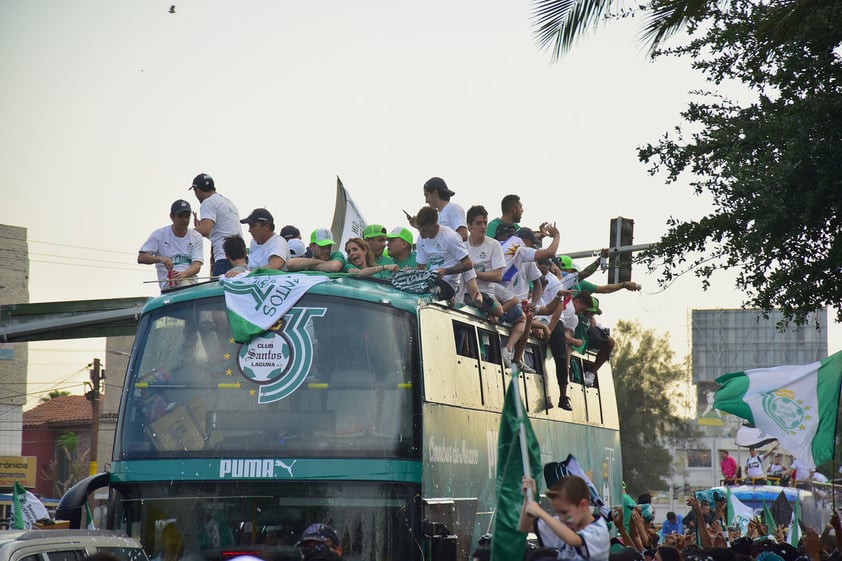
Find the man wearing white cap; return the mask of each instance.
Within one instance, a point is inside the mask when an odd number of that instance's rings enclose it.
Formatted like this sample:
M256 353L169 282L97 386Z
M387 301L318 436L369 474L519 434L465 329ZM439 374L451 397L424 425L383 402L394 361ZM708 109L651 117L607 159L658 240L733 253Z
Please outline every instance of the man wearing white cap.
M298 257L290 258L287 262L287 271L311 270L326 272L340 272L346 263L344 255L339 251L331 251L335 243L332 238L331 230L324 228L314 230L311 234L310 243L310 249L314 257Z

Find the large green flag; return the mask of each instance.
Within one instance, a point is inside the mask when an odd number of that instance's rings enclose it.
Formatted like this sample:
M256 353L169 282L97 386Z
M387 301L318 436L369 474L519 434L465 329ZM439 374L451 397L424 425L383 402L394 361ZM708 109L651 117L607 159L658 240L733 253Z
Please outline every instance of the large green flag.
M722 375L716 381L722 386L716 393L714 407L747 420L771 437L777 438L782 446L811 468L832 459L835 451L836 423L842 377L842 350L822 360L808 364L756 369Z
M522 480L524 473L521 449L520 427L522 423L525 430L527 455L529 459L531 475L536 481L536 485L540 485L538 478L542 470L539 444L532 429L528 416L524 412L519 418L518 411L523 409L515 401L520 399L514 388L518 378L514 375L506 393L501 419L498 437L497 472L496 484L497 502L491 545L491 561L502 561L519 560L523 558L526 538L525 534L519 531L518 524L523 503Z

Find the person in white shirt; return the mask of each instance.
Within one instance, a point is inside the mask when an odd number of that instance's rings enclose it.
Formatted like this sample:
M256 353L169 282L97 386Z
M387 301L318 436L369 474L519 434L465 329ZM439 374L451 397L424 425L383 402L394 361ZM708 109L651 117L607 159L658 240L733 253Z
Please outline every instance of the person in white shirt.
M749 457L746 459L744 472L747 482L753 484L766 484L765 473L763 463L766 456L777 448L778 444L776 444L764 455L758 454L756 448L752 447L749 448Z
M480 292L492 296L502 309L502 321L511 326L510 335L501 351L503 363L506 368L511 367L515 346L524 334L526 322L515 294L500 283L503 270L506 264L500 243L486 235L488 213L483 206L477 205L468 209L467 216L469 234L467 248L477 276L477 284Z
M791 479L796 487L803 488L807 488L809 482L812 478L815 471L813 468L808 467L805 463L798 459L795 459L791 464L789 473Z
M447 185L443 179L438 177L432 177L423 185L425 201L428 205L438 211L438 224L449 227L458 233L464 242L467 240L468 232L465 212L461 206L450 202L451 197L456 194ZM418 226L410 218L410 222L414 227Z
M429 269L435 271L439 277L450 285L457 299L461 299L462 290L467 290L472 302L482 302L482 297L478 288L472 262L464 242L456 232L449 227L438 224L438 212L433 207L424 207L417 214L415 218L420 237L417 242L416 257L419 270Z
M141 264L155 264L161 290L198 282L196 278L203 262L203 238L196 232L189 229L191 210L190 204L181 198L171 205L170 217L172 224L155 230L141 247L136 261Z
M240 224L239 212L233 202L216 192L213 179L205 173L201 173L194 178L193 183L189 189L193 190L196 197L201 202L198 214L194 212L194 227L197 232L211 241L212 270L212 276L219 276L231 269L231 263L225 258L222 246L226 237L242 234Z
M289 247L285 239L275 233L275 226L272 214L266 208L258 208L253 210L249 216L239 222L243 224L248 224L249 232L253 239L249 246L248 265L250 270L261 268L283 270L290 257Z

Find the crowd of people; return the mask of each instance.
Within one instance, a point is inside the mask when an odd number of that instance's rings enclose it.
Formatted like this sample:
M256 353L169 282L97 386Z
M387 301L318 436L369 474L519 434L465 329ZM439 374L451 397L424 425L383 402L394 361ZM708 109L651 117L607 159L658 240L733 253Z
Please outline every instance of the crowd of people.
M634 281L600 285L584 280L599 268L601 259L609 255L604 248L590 265L580 269L569 256L557 255L561 233L554 223L544 222L535 228L520 225L525 207L517 194L506 195L500 202L501 216L490 220L487 209L477 204L466 211L451 200L455 194L441 177L433 177L422 185L426 205L414 215L406 215L409 227L398 225L391 229L378 224L368 224L360 237L350 238L340 251L329 229L319 228L311 232L307 246L298 227L288 224L276 232L275 218L267 208L257 208L241 220L236 204L216 191L214 180L207 174L197 174L190 187L201 206L195 212L188 201L179 199L170 206L170 225L155 230L139 250L137 263L155 264L161 290L196 282L203 263L203 239L211 240L211 277L233 277L255 269L340 272L386 280L407 269L432 271L445 289L442 296L455 306L470 305L511 329L502 350L502 362L507 368L516 363L523 372L533 369L522 360L523 349L530 334L547 341L554 358L560 395L558 406L566 410L573 410L567 392L570 349L582 352L593 350L597 356L581 380L590 386L596 383L599 368L607 361L615 342L596 319L602 312L596 295L641 288ZM241 235L241 224L247 224L251 239L247 249Z
M586 481L572 475L560 478L545 493L551 508L549 512L529 496L535 493L535 481L528 477L524 478L523 488L525 499L518 528L535 536L538 544L529 544L524 555L524 561L568 560L573 561L839 561L842 530L839 514L834 510L826 527L818 529L799 524L801 534L797 545L790 544L789 525L770 527L759 517L750 520L745 528L727 521L726 495L697 493L687 498L688 513L684 516L669 511L662 523L657 524L649 493L643 493L636 500L625 492L622 505L613 507L607 517L594 510ZM491 544L486 540L472 553L471 561L489 561Z

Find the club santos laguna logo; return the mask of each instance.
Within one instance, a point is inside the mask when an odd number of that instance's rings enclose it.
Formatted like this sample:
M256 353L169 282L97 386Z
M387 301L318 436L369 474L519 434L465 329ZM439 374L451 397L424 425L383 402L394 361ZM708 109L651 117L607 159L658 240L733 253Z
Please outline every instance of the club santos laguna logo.
M771 392L763 392L762 397L762 407L764 411L780 428L793 435L800 431L806 430L805 422L811 421L813 417L810 413L811 407L802 400L797 399L794 391L786 388Z
M313 363L314 340L306 325L313 319L325 316L327 308L293 307L284 316L281 329L267 331L252 338L250 342L241 346L239 354L239 365L244 377L253 383L260 384L258 392L258 403L270 403L284 399L297 390L305 382Z

